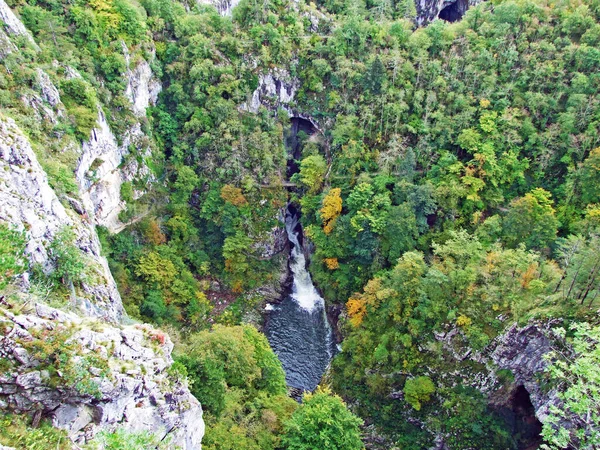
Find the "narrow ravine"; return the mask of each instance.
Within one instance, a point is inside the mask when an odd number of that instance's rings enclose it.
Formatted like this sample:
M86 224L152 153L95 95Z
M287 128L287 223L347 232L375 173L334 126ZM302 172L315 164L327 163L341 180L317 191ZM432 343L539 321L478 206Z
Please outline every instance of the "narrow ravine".
M282 363L285 372L288 386L303 391L312 391L316 388L332 357L335 349L331 328L326 317L324 301L313 284L307 268L302 243L302 231L297 210L291 204L286 211L285 224L291 249L290 264L293 280L291 291L285 295L283 301L276 305L270 305L265 331L270 344Z
M281 303L267 306L267 315L265 323L265 332L272 348L282 363L286 376L286 380L289 387L298 391L314 391L330 362L335 350L333 335L326 315L324 299L320 296L313 283L307 268L306 253L303 247L303 234L300 222L300 211L291 202L286 209L285 224L290 250L289 266L293 282L289 291L285 293ZM314 131L310 122L304 119L292 118L290 133L286 140L286 145L290 158L288 164L287 176L290 177L299 170L296 160L301 158L301 144L298 138L298 131L311 135Z

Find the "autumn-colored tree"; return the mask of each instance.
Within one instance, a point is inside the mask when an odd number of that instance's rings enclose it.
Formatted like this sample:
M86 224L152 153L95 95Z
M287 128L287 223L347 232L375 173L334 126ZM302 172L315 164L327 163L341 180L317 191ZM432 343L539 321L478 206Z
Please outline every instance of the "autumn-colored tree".
M144 237L149 243L155 246L160 245L166 243L166 236L162 231L158 222L156 219L151 219L148 223L146 228L143 230Z
M367 312L365 301L360 298L352 297L346 302L346 307L350 322L354 327L358 327L362 323L363 319Z
M323 229L326 234L330 234L334 227L336 220L341 213L342 209L341 188L332 188L327 194L323 200L323 205L320 211L323 224Z
M324 261L326 265L329 270L334 270L339 268L339 263L337 258L325 258Z
M222 199L226 202L238 207L246 205L248 203L247 200L243 194L241 189L228 184L227 184L222 187L220 195Z
M504 220L503 228L505 241L509 246L514 247L521 243L525 243L528 248L543 249L550 245L556 238L559 222L555 215L551 194L547 191L541 188L536 188L524 196L513 201L507 214Z

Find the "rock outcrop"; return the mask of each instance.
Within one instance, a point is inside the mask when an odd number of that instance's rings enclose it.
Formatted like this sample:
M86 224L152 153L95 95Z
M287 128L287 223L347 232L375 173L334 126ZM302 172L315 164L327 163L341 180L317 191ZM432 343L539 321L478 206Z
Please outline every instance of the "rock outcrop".
M0 0L0 19L4 24L4 28L7 33L13 35L20 36L24 36L28 41L35 49L39 50L38 46L29 32L24 25L20 20L13 12L4 0Z
M544 384L544 374L547 364L543 356L558 348L564 348L565 342L553 330L559 321L533 321L524 326L513 324L489 343L482 351L476 352L471 349L462 330L458 327L450 329L447 333L435 333L436 340L441 343L447 356L447 370L444 376L444 383L451 385L459 384L475 388L486 396L489 406L502 416L525 448L539 444L541 427L548 415L551 408L560 404L557 391ZM436 449L446 449L445 436L436 435ZM456 366L453 370L449 369L452 365ZM565 422L565 427L571 425Z
M496 367L501 370L509 370L513 377L512 386L513 390L521 385L527 392L535 411L535 415L540 422L544 422L548 414L550 407L558 404L557 392L553 390L543 389L541 385L541 376L548 364L543 357L558 346L557 338L552 333L551 324L535 322L523 327L519 327L515 324L494 340L486 350L486 354Z
M238 5L240 0L197 0L199 5L212 5L216 8L220 15L225 16L231 16L233 9Z
M293 102L297 91L299 87L299 81L293 77L285 69L273 69L265 74L259 75L258 86L253 93L249 102L242 105L241 109L254 113L258 112L259 108L262 106L268 109L275 110L282 108L292 115Z
M139 117L145 117L147 108L151 105L155 105L162 87L160 83L154 76L150 66L146 60L140 60L132 70L132 65L131 56L125 43L122 43L123 50L127 66L126 76L127 80L127 84L125 96L130 100L134 114Z
M123 313L122 303L114 281L105 258L101 256L99 241L93 226L83 217L65 208L49 184L47 176L39 163L30 143L12 119L0 117L0 220L18 229L26 232L27 242L26 251L32 264L40 264L49 272L52 264L47 248L60 230L70 226L76 235L76 244L88 260L88 268L94 272L94 282L82 282L82 288L77 294L77 300L82 308L90 315L100 316L112 321L118 321Z
M437 18L451 22L457 21L461 19L469 8L479 3L482 0L416 0L415 3L417 11L417 15L415 21L418 26L423 26L436 19Z
M82 151L75 171L77 180L80 186L85 207L92 213L92 218L95 223L106 227L113 233L121 228L119 214L127 206L121 198L121 187L124 182L143 180L147 184L155 181L152 173L143 160L152 156L139 122L130 127L121 138L122 142L119 144L108 123L103 111L99 107L97 126L92 132L90 139L82 144ZM125 51L126 60L128 64L126 96L130 101L133 112L140 119L145 117L146 109L156 101L162 85L153 77L149 64L143 60L132 69L129 68L131 56ZM132 148L136 148L137 158L128 158ZM144 194L144 190L134 191L134 200Z
M4 332L0 340L0 357L11 366L0 374L0 409L51 418L54 426L66 430L73 441L78 444L89 442L100 431L124 430L131 432L149 432L177 448L188 450L200 450L204 428L201 405L191 394L186 384L172 367L171 353L173 345L165 334L146 325L116 327L63 312L35 302L29 310L23 311L26 305L20 304L0 308L0 327ZM62 362L48 362L48 358ZM43 339L44 346L39 345Z

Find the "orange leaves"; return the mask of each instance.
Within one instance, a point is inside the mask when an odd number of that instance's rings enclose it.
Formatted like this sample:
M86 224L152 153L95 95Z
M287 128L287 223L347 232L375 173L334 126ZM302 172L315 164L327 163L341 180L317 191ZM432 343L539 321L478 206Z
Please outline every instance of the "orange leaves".
M339 263L337 258L325 258L324 261L326 265L329 270L334 270L339 268Z
M162 232L158 223L156 220L152 219L148 224L147 228L144 231L144 238L150 243L156 246L166 243L166 235Z
M367 312L367 306L372 309L377 308L383 300L396 294L394 290L387 288L382 288L380 278L376 278L371 280L370 280L364 288L364 294L356 293L346 302L346 307L350 322L354 327L358 327L362 322Z
M323 206L320 211L323 222L323 230L326 234L330 234L335 225L335 222L341 213L342 209L341 188L333 188L328 193L323 200Z
M524 289L528 289L529 287L530 282L534 279L538 266L538 264L534 262L534 263L530 264L526 270L522 275L521 280L521 285Z
M366 307L365 301L361 299L357 298L350 298L346 304L347 311L349 318L350 322L354 327L358 327L362 323L363 319L367 312Z
M222 187L220 195L223 200L237 207L243 206L247 204L247 200L243 194L241 189L228 184Z

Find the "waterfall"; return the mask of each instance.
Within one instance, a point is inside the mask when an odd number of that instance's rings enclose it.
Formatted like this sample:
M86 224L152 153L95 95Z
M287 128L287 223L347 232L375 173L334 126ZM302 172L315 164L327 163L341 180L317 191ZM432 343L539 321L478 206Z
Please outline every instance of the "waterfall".
M318 293L312 282L310 275L306 267L306 259L304 255L304 250L300 241L301 231L297 214L293 214L288 207L286 214L285 222L288 238L292 246L290 268L293 275L293 284L291 296L301 307L307 311L311 312L315 309L324 309L324 300Z
M293 278L291 290L285 295L281 303L267 306L267 316L265 326L265 332L272 348L279 358L285 371L288 386L304 391L311 391L315 389L330 362L335 350L331 328L326 316L324 299L318 294L307 269L303 246L302 228L299 223L299 215L295 208L289 204L286 212L285 225L291 248L290 257L290 268Z

